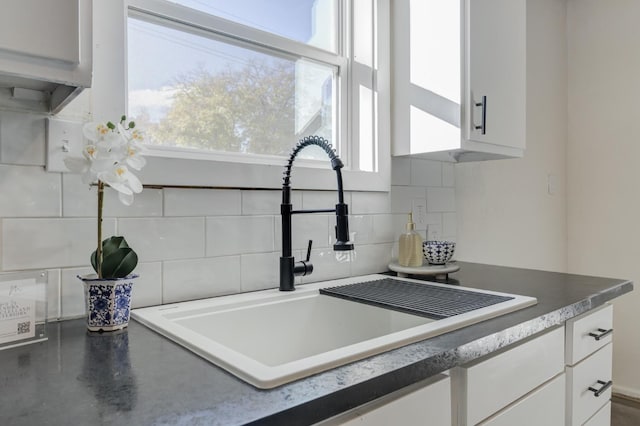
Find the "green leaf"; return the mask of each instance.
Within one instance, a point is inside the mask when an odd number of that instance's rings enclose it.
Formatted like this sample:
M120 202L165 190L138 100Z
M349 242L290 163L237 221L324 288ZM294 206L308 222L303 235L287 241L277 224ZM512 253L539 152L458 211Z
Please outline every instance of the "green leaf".
M126 276L134 270L137 265L138 259L137 255L128 245L124 237L120 236L112 236L102 241L102 278L121 278ZM91 254L91 263L97 274L97 250Z
M128 125L129 129L131 129L135 128L135 123L134 121L130 121Z
M113 123L109 121L106 125L109 129L114 130L116 127Z
M126 276L134 270L138 262L138 258L135 252L130 248L122 248L103 257L102 271L103 278L121 278Z

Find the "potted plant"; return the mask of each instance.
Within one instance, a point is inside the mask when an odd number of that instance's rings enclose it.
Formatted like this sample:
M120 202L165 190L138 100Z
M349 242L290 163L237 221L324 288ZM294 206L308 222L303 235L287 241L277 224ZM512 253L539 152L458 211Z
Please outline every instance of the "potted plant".
M112 236L103 240L102 231L104 196L105 186L109 186L118 192L119 200L126 205L132 204L135 193L140 193L143 187L140 181L129 169L140 170L147 163L143 156L143 133L135 127L135 121L128 121L124 115L117 124L111 122L103 123L92 122L83 125L83 133L86 138L81 157L65 157L65 165L72 172L81 174L83 182L97 187L97 240L96 249L90 256L91 263L97 274L77 277L84 282L87 311L87 326L90 331L113 331L127 327L130 314L131 292L134 280L139 276L133 273L138 261L137 255L122 236Z

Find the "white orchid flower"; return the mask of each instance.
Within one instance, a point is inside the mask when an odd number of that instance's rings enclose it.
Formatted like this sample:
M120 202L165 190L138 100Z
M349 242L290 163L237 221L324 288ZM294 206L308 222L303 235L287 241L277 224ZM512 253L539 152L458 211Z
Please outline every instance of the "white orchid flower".
M126 140L123 136L118 127L112 124L113 128L108 127L108 124L93 122L83 125L83 135L89 140L94 143L95 146L102 150L106 150L107 151L120 146L126 143Z
M87 123L83 126L83 133L88 141L83 148L82 157L68 157L64 159L65 164L70 171L82 175L82 181L88 184L96 182L105 183L117 191L120 199L126 205L132 204L134 194L142 192L142 185L140 181L129 169L140 170L146 165L146 160L143 156L145 149L142 143L144 139L144 133L138 129L134 129L135 125L132 121L125 128L125 118L124 115L118 124L93 122Z
M128 169L125 164L115 164L110 170L102 172L98 174L98 179L106 183L115 190L119 192L119 198L122 203L129 206L133 201L133 194L141 192L143 188L142 184L138 178L132 173Z
M146 151L143 146L132 140L126 145L125 150L125 162L132 168L136 170L141 170L146 164L146 159L142 156Z
M98 157L98 150L96 146L92 144L88 144L83 148L82 157L68 157L63 160L67 168L72 172L81 174L83 183L89 184L95 181L97 176L97 171L95 170L94 163Z

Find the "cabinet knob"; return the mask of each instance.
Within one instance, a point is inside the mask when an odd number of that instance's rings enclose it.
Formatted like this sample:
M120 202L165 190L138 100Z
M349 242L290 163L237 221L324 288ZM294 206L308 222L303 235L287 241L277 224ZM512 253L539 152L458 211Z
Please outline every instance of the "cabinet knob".
M476 130L480 130L481 134L486 134L486 122L487 102L487 98L486 96L482 96L482 101L480 102L476 102L475 105L477 107L481 107L482 109L482 118L481 125L476 125L475 128Z
M611 387L613 382L610 379L608 382L600 381L602 380L597 380L597 384L603 385L598 389L597 389L593 387L589 387L588 390L593 392L595 397L598 397L603 393L610 387Z
M600 328L597 329L598 333L594 332L589 333L588 335L592 337L597 341L598 341L609 335L613 332L613 329L608 329L608 330Z

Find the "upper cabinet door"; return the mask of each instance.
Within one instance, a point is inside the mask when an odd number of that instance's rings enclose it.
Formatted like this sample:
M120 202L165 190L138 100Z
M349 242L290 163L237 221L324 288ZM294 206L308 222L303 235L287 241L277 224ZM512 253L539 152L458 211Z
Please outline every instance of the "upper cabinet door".
M0 18L0 48L12 52L47 59L76 64L80 62L79 27L79 13L78 0L55 0L51 1L33 0L3 0Z
M92 79L92 0L2 0L0 16L0 89L0 107L22 110L56 113L85 88L90 87Z
M526 141L526 0L393 0L392 5L392 135L392 154L398 156L408 155L445 161L470 161L522 157Z
M467 4L466 71L468 89L466 103L469 113L466 127L468 140L524 149L526 137L526 0L466 0Z

